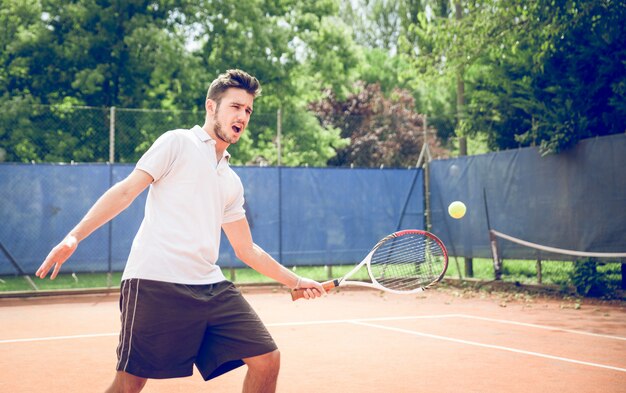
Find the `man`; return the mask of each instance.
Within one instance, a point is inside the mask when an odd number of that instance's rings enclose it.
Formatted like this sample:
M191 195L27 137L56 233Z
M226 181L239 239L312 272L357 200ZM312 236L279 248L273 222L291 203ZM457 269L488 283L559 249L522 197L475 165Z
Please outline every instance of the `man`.
M134 240L122 278L120 302L122 324L118 348L117 374L108 392L139 392L149 378L172 378L192 375L194 363L206 381L244 364L248 366L243 392L275 392L281 356L268 331L237 289L226 279L217 265L221 229L226 234L238 258L259 272L291 288L304 288L306 299L321 296L325 291L318 282L298 276L280 264L253 242L244 209L243 185L229 165L227 147L237 142L246 128L253 110L253 101L262 91L257 79L240 70L229 70L212 82L207 94L205 123L190 130L173 130L162 135L141 158L131 174L104 193L75 228L49 254L35 275L43 279L52 269L51 280L56 277L62 265L76 249L80 241L128 207L141 192L150 186L143 221Z

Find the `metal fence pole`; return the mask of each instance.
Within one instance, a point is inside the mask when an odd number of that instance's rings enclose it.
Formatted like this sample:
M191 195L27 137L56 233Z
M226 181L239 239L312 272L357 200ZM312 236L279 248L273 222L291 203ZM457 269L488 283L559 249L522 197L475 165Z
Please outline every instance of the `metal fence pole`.
M109 137L109 163L113 164L115 161L115 108L114 106L110 108Z
M109 136L109 187L113 186L113 164L115 161L115 108L113 105L110 109ZM113 223L112 219L108 224L108 257L107 280L107 288L111 288L112 284L112 241Z
M108 255L107 278L107 288L111 288L112 284L112 253L113 245L112 247L113 224L113 220L110 220L107 225L108 235ZM111 187L113 183L113 163L109 161L108 165L109 169L109 187Z
M282 173L281 166L282 162L281 151L282 115L280 107L277 111L277 154L278 188L278 255L278 259L282 262L283 251L282 250L282 228L283 224L282 219Z
M281 144L282 130L282 115L281 108L278 108L277 113L277 164L279 168L282 164L282 148Z

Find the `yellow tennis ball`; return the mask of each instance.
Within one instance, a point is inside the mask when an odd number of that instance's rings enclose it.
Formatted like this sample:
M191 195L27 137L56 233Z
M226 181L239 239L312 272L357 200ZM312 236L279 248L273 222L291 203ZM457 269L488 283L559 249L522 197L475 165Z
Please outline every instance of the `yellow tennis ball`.
M448 208L448 212L450 216L456 219L460 219L461 218L465 215L466 211L466 207L464 203L460 201L455 201L450 204Z

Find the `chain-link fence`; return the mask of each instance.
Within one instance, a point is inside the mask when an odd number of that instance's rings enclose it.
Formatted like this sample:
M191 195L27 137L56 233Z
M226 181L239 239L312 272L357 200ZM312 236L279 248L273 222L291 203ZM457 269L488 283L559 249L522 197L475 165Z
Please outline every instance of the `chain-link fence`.
M205 110L177 110L135 109L112 107L95 107L52 105L17 105L12 113L0 113L0 162L45 163L135 163L157 138L166 131L180 128L187 129L204 124ZM255 112L247 133L238 144L229 149L234 156L234 163L252 165L280 164L281 130L303 146L287 146L293 150L309 150L311 158L308 162L305 153L299 153L303 158L296 165L326 166L325 155L315 151L329 147L315 144L311 130L324 134L322 127L313 114L300 111L291 111L287 116L279 111L262 113ZM328 143L323 135L319 140ZM293 166L294 162L282 164Z
M237 145L230 146L229 150L233 155L233 163L240 165L330 166L389 167L415 166L426 137L435 157L449 156L437 138L437 133L432 126L426 127L425 115L406 116L348 115L329 120L309 111L291 108L272 112L255 112L246 133ZM165 110L106 107L101 108L63 105L36 105L16 104L10 112L0 113L0 162L47 163L135 163L160 135L169 130L182 128L187 129L204 124L205 114L204 109L190 110ZM353 141L347 146L347 137Z
M204 114L197 111L174 111L116 108L45 106L32 106L31 112L0 115L0 162L66 162L136 162L158 136L167 130L179 128L190 128L196 124L202 124Z

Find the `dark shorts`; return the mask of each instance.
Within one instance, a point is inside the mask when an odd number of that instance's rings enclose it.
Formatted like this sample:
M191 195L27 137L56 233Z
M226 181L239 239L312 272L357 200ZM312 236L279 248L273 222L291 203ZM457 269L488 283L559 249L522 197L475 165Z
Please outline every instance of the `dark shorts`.
M117 369L144 378L173 378L193 375L194 363L206 381L243 365L243 359L271 352L277 349L275 342L257 315L238 290L231 282L225 281L209 285L184 285L140 279L131 279L122 281L120 301L122 327L117 352L118 358Z

